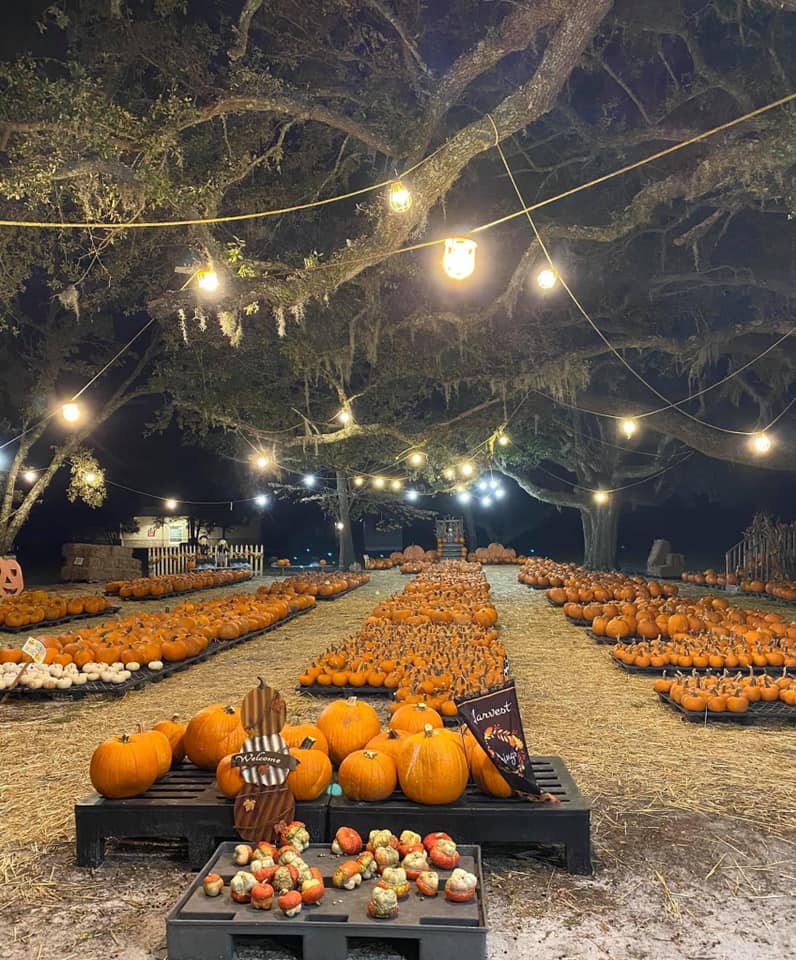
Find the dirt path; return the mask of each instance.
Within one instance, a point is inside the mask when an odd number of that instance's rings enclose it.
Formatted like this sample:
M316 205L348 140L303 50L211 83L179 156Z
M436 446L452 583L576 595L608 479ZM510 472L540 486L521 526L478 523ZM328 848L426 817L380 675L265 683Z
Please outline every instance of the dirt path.
M515 567L489 571L521 702L527 735L536 752L561 754L583 790L594 799L593 828L597 872L594 878L573 877L537 856L489 857L489 958L653 958L703 960L781 957L796 934L794 908L796 884L796 733L786 727L725 730L687 726L655 702L649 680L626 676L609 662L609 654L548 606L543 596L517 584ZM72 803L89 792L87 769L91 751L103 736L176 713L186 716L213 700L237 702L258 674L266 676L287 695L291 719L315 717L321 705L293 690L299 669L329 643L354 631L379 599L404 585L398 573L376 573L371 584L278 630L119 701L0 707L0 941L4 960L32 960L57 955L58 960L161 960L166 955L164 918L191 876L180 862L166 857L144 860L121 848L93 872L74 868Z

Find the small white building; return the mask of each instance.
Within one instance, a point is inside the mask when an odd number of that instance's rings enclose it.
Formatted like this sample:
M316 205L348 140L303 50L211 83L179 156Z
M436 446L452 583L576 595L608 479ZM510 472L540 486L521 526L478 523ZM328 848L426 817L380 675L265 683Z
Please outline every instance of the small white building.
M126 547L141 548L175 546L188 543L190 535L190 525L188 516L137 516L132 519L138 528L132 532L121 532L121 544ZM198 531L198 537L205 538L209 546L215 545L219 540L224 539L231 545L240 544L256 544L260 542L261 534L259 522L254 521L247 524L242 524L223 528L219 526L211 527L202 526Z

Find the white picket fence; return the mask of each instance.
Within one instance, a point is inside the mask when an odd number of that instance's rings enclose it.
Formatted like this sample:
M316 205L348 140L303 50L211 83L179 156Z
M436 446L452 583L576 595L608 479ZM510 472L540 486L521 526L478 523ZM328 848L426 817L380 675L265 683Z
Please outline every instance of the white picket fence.
M254 576L262 576L264 567L264 546L260 545L231 545L224 553L211 546L203 555L201 561L197 560L198 551L195 547L173 546L148 547L148 571L150 575L170 575L188 572L199 562L204 563L209 562L216 566L228 566L243 561L251 565Z

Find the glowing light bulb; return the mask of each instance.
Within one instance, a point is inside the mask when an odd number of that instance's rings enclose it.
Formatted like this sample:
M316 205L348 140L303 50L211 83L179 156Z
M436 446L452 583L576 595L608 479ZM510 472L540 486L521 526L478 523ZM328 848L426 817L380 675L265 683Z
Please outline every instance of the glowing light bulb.
M457 496L457 500L461 503L466 503L470 501L471 497L470 493L467 491L461 491Z
M423 463L424 459L424 455L419 451L412 454L409 459L411 466L419 466Z
M463 476L471 476L473 472L473 468L472 464L465 462L460 467L460 471Z
M461 237L447 238L444 243L443 268L448 276L456 280L463 280L471 276L474 270L477 244L469 238Z
M555 271L549 268L542 269L537 276L537 283L541 289L548 290L553 288L557 282L557 275Z
M343 409L338 413L337 418L344 426L351 422L352 418L351 413L347 409Z
M87 471L84 476L84 479L87 484L92 485L96 482L98 478L96 473L93 471Z
M343 522L342 521L338 521L335 523L335 527L337 531L341 531L344 530L345 526Z
M505 496L505 492L503 488L498 487L493 494L496 499L501 499Z
M498 444L503 447L507 446L510 442L510 439L506 433L500 433L497 440Z
M759 454L763 454L768 453L772 445L770 439L765 433L761 433L754 436L752 443L754 451Z
M482 506L487 507L487 508L491 506L493 501L491 497L489 496L485 496L481 501Z
M412 489L406 490L406 498L411 502L415 502L418 498L418 492Z
M80 419L81 413L79 405L73 402L69 402L62 405L61 412L64 420L70 423L73 423Z
M268 495L260 494L255 497L255 502L257 506L262 507L266 506L268 503Z
M412 195L405 185L399 179L391 183L389 187L388 198L389 206L394 212L401 213L407 212L412 207Z
M365 481L362 476L355 476L353 482L355 487L362 487Z
M217 274L211 266L198 271L196 275L197 284L200 289L206 292L213 292L217 290L219 286L219 279Z
M490 488L494 490L495 489L499 487L499 481L494 477L490 479L489 484Z
M598 504L604 504L608 502L609 496L607 492L600 490L594 491L593 497L594 501Z
M373 486L377 489L383 489L385 485L385 480L382 476L378 476L373 479Z
M621 428L623 432L628 439L632 437L636 432L638 428L638 423L633 419L629 418L623 420L621 423Z
M257 469L266 469L269 464L269 459L265 454L260 454L255 457L254 464Z
M313 474L308 474L304 476L303 481L304 485L310 488L314 487L316 482L316 478Z
M31 484L35 482L36 478L36 472L30 469L23 472L23 478L27 483Z
M451 468L446 468L443 472L444 478L450 480L454 479L455 475L455 471Z
M392 490L397 491L402 490L402 484L401 480L397 479L393 479L390 485Z
M478 489L482 491L486 491L488 487L488 483L484 480L480 480L478 484Z
M167 510L173 511L177 508L178 504L177 500L172 498L164 500L164 505Z

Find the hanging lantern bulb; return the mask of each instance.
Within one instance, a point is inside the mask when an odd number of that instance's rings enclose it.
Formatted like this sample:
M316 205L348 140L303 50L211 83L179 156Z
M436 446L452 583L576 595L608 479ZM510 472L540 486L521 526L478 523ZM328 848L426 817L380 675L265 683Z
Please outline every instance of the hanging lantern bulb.
M167 510L173 511L177 508L178 504L177 499L169 498L164 501L164 505Z
M255 502L258 507L263 507L267 505L268 499L267 495L260 494L255 497Z
M351 422L352 418L350 411L348 409L344 408L337 414L337 418L342 425L346 425Z
M396 478L392 480L390 485L392 490L397 491L402 490L402 484L401 480Z
M217 290L219 285L219 279L215 270L211 267L207 267L199 270L196 275L197 284L200 289L206 292L213 292Z
M503 488L499 487L494 491L494 497L497 499L501 499L505 496L505 492Z
M407 212L412 207L412 195L406 186L399 180L395 180L389 185L388 198L389 206L394 212L401 213Z
M445 479L452 480L455 478L455 472L453 468L447 468L443 471L443 475Z
M636 433L638 426L637 421L631 418L628 418L621 421L621 428L623 432L628 439L632 437Z
M87 484L92 485L96 482L98 478L96 473L93 471L87 471L84 475L84 480Z
M304 476L303 481L304 485L310 488L314 487L316 482L316 478L313 474L308 474Z
M421 452L417 451L412 453L409 459L411 465L416 467L422 465L424 460L424 456Z
M593 493L593 498L596 503L601 505L606 503L608 501L609 497L608 493L602 490L598 490Z
M444 243L443 268L446 274L454 280L464 280L474 272L477 244L469 238L463 237L446 238Z
M335 523L335 527L337 531L342 531L346 528L345 527L344 523L342 521L338 521Z
M463 491L459 492L457 496L457 500L461 503L466 503L470 501L471 497L470 493L464 489Z
M69 402L62 405L61 412L65 421L69 423L73 423L79 420L81 416L81 411L79 405L73 402Z
M25 482L31 484L35 482L37 476L35 471L31 469L26 469L23 474L23 478Z
M406 497L410 502L414 502L418 499L418 495L417 491L409 488L406 492Z
M503 447L507 446L511 442L507 434L501 431L497 439L498 444Z
M481 505L487 508L491 506L493 502L491 496L485 496L481 501Z
M768 453L771 447L771 441L765 432L763 432L756 435L753 439L752 444L754 452L758 454L764 454Z
M541 270L537 276L537 283L542 290L551 290L557 283L557 273L552 269L546 268Z
M385 485L385 480L382 476L378 476L373 479L373 486L377 489L383 489Z
M460 465L460 471L463 476L472 476L474 468L468 461Z
M361 476L355 476L353 482L355 487L362 487L364 484L364 478Z
M254 464L256 468L262 470L267 468L269 464L269 459L267 455L263 454L258 454L254 460Z
M483 491L487 491L488 485L487 481L482 479L477 485L479 490Z

